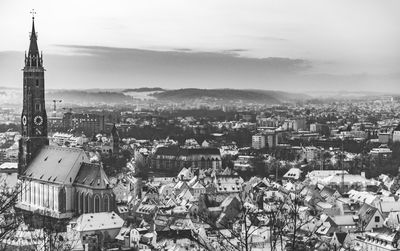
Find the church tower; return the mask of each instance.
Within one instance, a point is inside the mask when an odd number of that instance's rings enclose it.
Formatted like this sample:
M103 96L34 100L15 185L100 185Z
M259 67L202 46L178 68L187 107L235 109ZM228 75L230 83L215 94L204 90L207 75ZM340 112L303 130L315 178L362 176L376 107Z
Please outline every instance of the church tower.
M28 54L25 53L25 65L23 69L23 108L21 118L22 137L19 143L19 160L18 171L19 175L23 174L31 161L42 147L49 144L47 136L47 116L45 108L45 100L44 77L43 58L39 51L37 43L37 35L35 31L34 16L32 18L32 30L30 36L30 44Z

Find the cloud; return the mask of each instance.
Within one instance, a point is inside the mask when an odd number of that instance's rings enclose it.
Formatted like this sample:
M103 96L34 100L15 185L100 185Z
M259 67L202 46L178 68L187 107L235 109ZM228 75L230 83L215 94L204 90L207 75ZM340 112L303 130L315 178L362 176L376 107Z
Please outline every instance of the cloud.
M174 50L162 51L94 46L68 45L60 45L61 47L70 49L76 56L71 57L51 56L46 60L46 65L56 68L55 71L48 70L48 76L56 78L57 85L68 80L80 87L83 85L78 82L84 83L86 88L100 87L108 89L110 85L125 88L147 86L158 86L166 88L184 88L188 87L199 88L237 88L250 87L268 89L278 89L282 86L274 85L280 80L295 76L310 69L313 65L310 61L302 59L278 58L254 58L244 57L237 54L240 50L234 49L235 53L217 52L179 51ZM66 68L68 71L59 71ZM72 79L70 73L74 73Z
M131 48L122 48L95 46L69 45L57 45L57 46L71 49L74 54L89 55L105 59L97 62L99 66L104 65L108 67L113 67L113 65L128 64L132 66L148 65L148 69L154 69L165 70L178 68L182 71L195 69L201 72L205 70L213 72L226 71L233 71L240 70L241 73L262 71L272 74L282 74L302 72L311 68L312 64L310 61L302 59L295 59L274 57L266 58L252 58L239 56L238 52L243 52L247 49L233 49L220 52L207 52L195 51L186 48L178 50L162 51L137 49Z
M284 42L288 41L288 39L277 37L265 36L261 36L260 39L266 41L280 41Z
M271 57L267 58L251 58L238 55L245 49L237 48L233 49L228 52L203 52L191 50L180 50L172 49L167 51L145 50L141 49L75 45L57 45L65 54L44 54L44 63L46 70L46 88L53 89L76 88L80 89L97 88L133 88L146 86L151 87L157 86L170 89L181 88L234 88L238 89L249 88L303 92L321 90L356 90L360 89L374 91L378 90L385 91L398 89L396 84L399 79L399 75L372 76L367 74L337 75L327 73L319 74L312 73L316 63L305 59ZM20 87L22 75L20 71L23 65L23 52L0 52L0 86L9 86Z

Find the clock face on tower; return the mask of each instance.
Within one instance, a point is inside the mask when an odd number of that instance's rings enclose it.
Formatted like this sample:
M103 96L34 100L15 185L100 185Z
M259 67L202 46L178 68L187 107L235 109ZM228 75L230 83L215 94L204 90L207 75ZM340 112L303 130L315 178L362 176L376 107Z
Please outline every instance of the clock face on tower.
M22 117L22 124L25 126L27 123L27 119L25 115Z
M34 124L37 125L42 125L43 124L43 120L42 116L38 115L40 116L35 116L34 120Z

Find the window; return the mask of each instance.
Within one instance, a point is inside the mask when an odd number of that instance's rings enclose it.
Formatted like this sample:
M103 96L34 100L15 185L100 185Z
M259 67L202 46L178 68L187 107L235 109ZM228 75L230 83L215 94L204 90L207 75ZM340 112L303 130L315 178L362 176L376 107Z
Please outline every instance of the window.
M380 217L379 216L375 216L375 222L380 222Z
M79 211L80 213L84 213L84 196L82 191L80 194L79 192Z
M94 212L96 213L100 212L100 199L98 195L95 195L94 200Z
M90 212L89 209L90 202L89 199L89 194L87 193L84 199L85 199L84 207L84 211L85 213L89 213Z
M39 87L39 81L40 80L36 79L36 87Z
M110 206L109 198L110 197L106 194L104 198L104 211L105 209L108 213L110 211L109 204ZM167 193L168 195L168 190Z
M35 109L36 111L40 111L40 104L38 103L35 104Z

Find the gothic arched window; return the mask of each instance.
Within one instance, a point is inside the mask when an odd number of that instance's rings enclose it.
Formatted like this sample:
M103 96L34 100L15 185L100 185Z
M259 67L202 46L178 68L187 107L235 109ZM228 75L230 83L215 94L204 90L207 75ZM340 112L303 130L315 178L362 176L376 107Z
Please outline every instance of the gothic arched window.
M74 208L75 212L79 213L79 192L77 191L75 191L74 196Z
M31 201L31 188L30 181L26 181L25 186L26 191L25 194L25 200L29 205Z
M92 195L89 195L89 207L88 211L89 213L93 213L94 209L94 200Z
M104 197L104 211L109 212L110 210L110 199L108 194L107 193Z
M204 157L202 157L201 160L201 169L205 169L206 167L206 161Z
M94 198L94 213L96 213L100 212L100 199L99 195L95 195Z
M84 213L84 197L83 192L80 192L79 195L79 213Z
M59 211L62 213L66 211L66 193L65 188L62 188L59 192L58 198L59 204Z
M84 212L87 213L89 212L89 207L90 203L89 198L89 194L87 193L85 197L85 208Z

